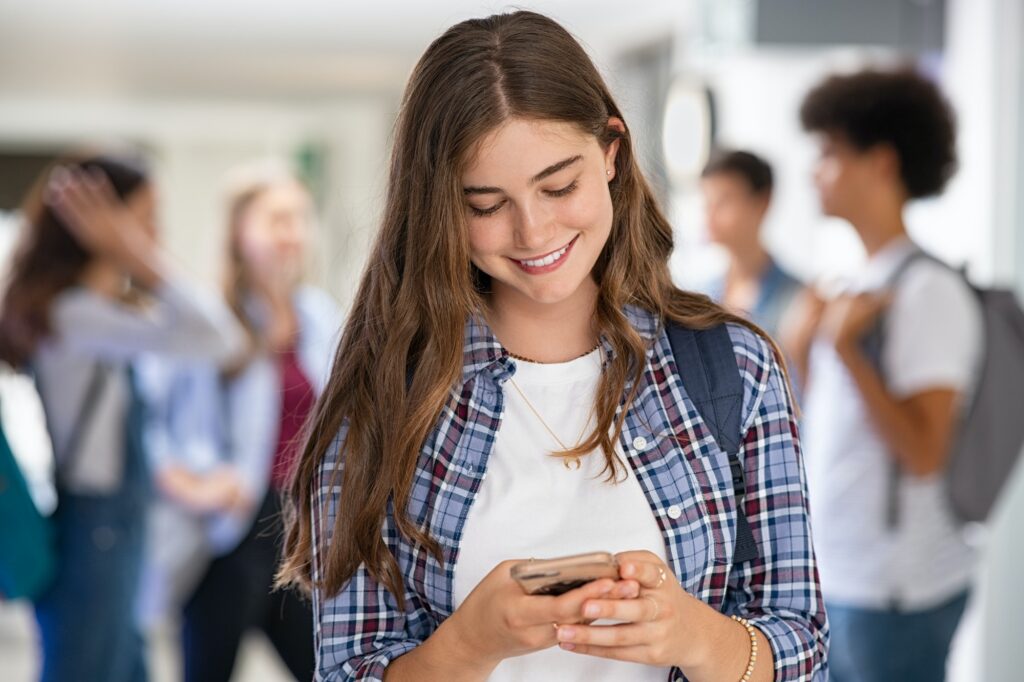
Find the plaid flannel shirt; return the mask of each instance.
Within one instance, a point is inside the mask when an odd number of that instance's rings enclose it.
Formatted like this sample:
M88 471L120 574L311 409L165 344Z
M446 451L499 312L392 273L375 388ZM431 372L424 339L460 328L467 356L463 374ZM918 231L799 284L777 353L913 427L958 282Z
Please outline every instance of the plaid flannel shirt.
M828 629L813 550L797 426L782 374L767 344L744 326L728 326L744 384L742 460L746 474L745 509L760 553L756 560L732 565L736 512L728 458L715 443L682 386L665 330L653 314L631 307L625 311L632 325L650 342L646 366L635 402L628 408L620 444L645 493L665 541L668 564L686 591L723 613L744 616L768 638L774 658L776 680L825 680ZM474 316L466 324L462 379L420 452L407 512L416 523L428 529L442 549L444 565L397 533L390 511L381 531L405 578L405 608L362 567L336 596L313 591L318 680L381 680L388 663L425 641L452 611L453 575L463 529L500 427L504 404L502 386L515 372L515 363L482 320ZM344 425L326 456L316 483L313 523L329 546L341 489L331 483L345 433ZM319 578L321 556L313 551L314 580ZM678 682L686 678L674 668L667 679ZM614 353L605 340L605 358Z

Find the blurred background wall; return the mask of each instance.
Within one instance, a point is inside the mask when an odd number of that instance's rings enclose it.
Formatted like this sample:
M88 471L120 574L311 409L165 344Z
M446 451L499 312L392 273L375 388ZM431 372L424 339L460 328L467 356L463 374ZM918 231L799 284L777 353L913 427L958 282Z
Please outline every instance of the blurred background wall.
M391 129L407 74L429 41L455 21L511 8L501 2L385 0L370 3L306 0L272 4L224 0L96 0L92 2L0 0L0 249L14 230L14 212L27 183L54 154L70 145L117 142L142 148L153 161L162 197L164 233L173 253L200 279L217 280L224 237L219 192L225 170L255 157L284 156L294 160L314 189L321 220L315 278L347 305L352 297L381 206ZM915 205L909 216L913 237L951 262L964 263L977 281L1024 285L1024 0L553 0L515 3L558 18L584 42L606 74L626 113L647 167L675 223L678 245L672 266L680 284L696 284L723 266L722 257L705 240L696 177L710 141L760 152L776 167L777 191L766 234L769 248L786 265L808 279L827 280L853 269L864 255L848 227L821 218L809 174L815 146L800 129L796 111L806 90L828 71L910 60L937 77L958 113L961 169L944 196ZM1024 472L1020 472L993 528L980 589L959 640L954 665L957 680L1017 680L1024 594L1013 567L1024 565L1024 544L1017 526L1024 520ZM18 605L0 604L0 680L28 679L33 667L29 621ZM268 680L256 664L248 663L239 676Z

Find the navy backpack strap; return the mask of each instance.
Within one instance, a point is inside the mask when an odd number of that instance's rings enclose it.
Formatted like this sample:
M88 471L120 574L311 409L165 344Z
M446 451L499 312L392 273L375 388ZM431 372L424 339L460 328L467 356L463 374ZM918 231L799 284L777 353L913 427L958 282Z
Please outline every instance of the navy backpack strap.
M724 323L706 330L692 330L671 322L667 328L669 341L684 388L718 445L728 455L737 510L736 533L733 562L740 563L758 558L758 550L745 511L744 499L746 491L744 470L739 458L741 443L741 420L743 400L743 385L728 329Z

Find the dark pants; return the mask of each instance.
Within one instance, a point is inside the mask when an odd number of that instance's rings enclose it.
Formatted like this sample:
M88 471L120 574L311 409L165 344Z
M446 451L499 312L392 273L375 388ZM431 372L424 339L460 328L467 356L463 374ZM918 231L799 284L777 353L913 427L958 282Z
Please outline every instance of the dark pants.
M940 682L945 679L946 662L950 644L967 602L966 592L941 605L925 611L909 612L861 609L830 603L825 604L831 628L829 661L830 679L834 682Z
M271 492L263 503L257 521L238 547L228 554L214 560L186 606L183 633L185 682L226 682L230 679L243 635L251 628L258 628L266 634L287 667L298 680L311 680L314 673L313 617L309 603L290 590L272 590L273 577L278 565L283 527L277 495Z

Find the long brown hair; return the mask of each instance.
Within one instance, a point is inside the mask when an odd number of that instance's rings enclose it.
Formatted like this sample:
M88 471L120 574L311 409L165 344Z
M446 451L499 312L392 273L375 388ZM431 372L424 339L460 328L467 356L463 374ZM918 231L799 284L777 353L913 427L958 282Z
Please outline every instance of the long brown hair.
M314 542L322 559L317 587L331 595L340 590L361 564L401 602L402 576L380 533L389 502L400 534L441 559L439 544L405 515L419 451L461 375L464 327L469 316L483 310L488 278L470 262L461 173L477 142L510 117L573 123L605 146L620 139L614 177L609 186L614 207L611 234L591 273L600 286L594 324L615 352L599 383L594 433L569 455L601 449L611 470L617 465L614 448L626 411L614 418L628 379L632 379L631 404L644 369L647 343L629 323L623 307L630 304L698 329L730 321L756 328L699 295L681 291L672 284L667 263L673 246L672 230L637 165L629 133L609 127L609 117L623 117L591 60L564 27L541 15L524 11L458 23L431 44L415 68L405 92L396 128L383 221L335 358L333 374L309 424L307 442L294 480L281 581L312 587L311 561ZM330 547L310 519L318 471L342 423L349 425L343 449L343 488ZM413 370L407 387L407 367Z
M53 300L63 291L79 283L84 272L94 259L94 255L79 243L61 219L45 200L50 174L57 166L103 172L118 198L125 200L149 182L149 173L140 160L124 156L70 156L58 161L42 173L29 192L21 208L23 222L21 235L13 256L0 308L0 360L18 369L26 364L40 342L51 334L50 310Z

